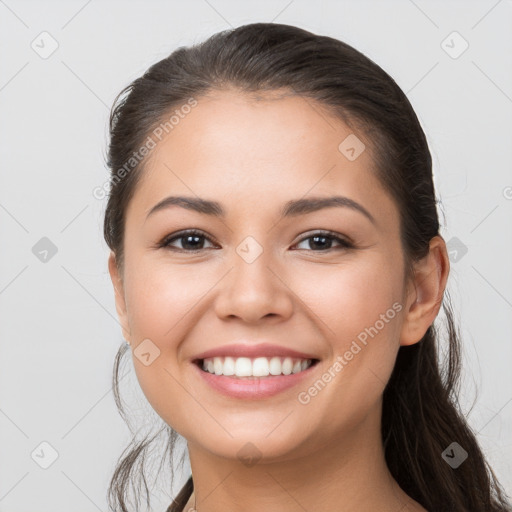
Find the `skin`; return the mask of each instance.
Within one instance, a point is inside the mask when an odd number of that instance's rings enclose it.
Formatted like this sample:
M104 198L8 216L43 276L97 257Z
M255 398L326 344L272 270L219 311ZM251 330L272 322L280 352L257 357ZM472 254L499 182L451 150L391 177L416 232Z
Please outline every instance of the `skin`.
M198 103L152 151L145 172L126 211L124 268L119 269L113 252L109 257L109 269L115 290L116 306L126 340L130 342L135 370L144 394L157 413L187 440L195 491L185 510L197 503L198 512L264 511L425 511L399 487L386 466L380 434L383 390L392 372L399 346L417 343L438 314L449 271L445 241L439 236L431 241L429 255L416 264L414 279L404 283L404 259L399 234L399 209L372 173L371 140L358 158L350 162L337 148L353 130L309 99L273 93L256 98L230 88L198 98ZM256 343L263 340L314 354L321 360L312 375L298 386L267 399L244 400L222 396L200 379L191 361L200 352L246 338ZM360 332L373 324L397 302L403 307L308 404L298 403L297 394L307 389L348 350ZM284 202L305 197L333 195L333 191L357 201L375 217L376 225L359 212L346 208L330 208L280 221L278 214ZM145 217L150 209L168 195L183 195L219 201L228 213L223 220L174 206ZM156 246L164 237L192 227L202 231L213 241L201 238L195 246L186 245L189 238L176 238L171 244L182 252ZM331 230L354 241L355 249L347 249L331 238L332 249L309 238L319 230ZM235 249L249 235L263 247L263 253L249 265ZM135 354L138 345L147 338L161 354L146 367ZM250 441L261 458L252 466L243 463L237 452ZM191 247L200 247L199 253L183 252Z

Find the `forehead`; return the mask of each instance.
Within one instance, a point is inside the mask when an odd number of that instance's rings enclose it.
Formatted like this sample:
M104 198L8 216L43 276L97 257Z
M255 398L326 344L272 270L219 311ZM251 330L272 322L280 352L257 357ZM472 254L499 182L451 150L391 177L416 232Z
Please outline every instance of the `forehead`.
M180 119L152 151L136 194L139 206L146 212L158 201L171 194L194 195L227 203L234 202L247 204L264 199L268 207L274 200L279 207L286 201L309 195L345 195L366 205L378 217L384 215L397 218L394 204L374 175L374 162L369 144L355 160L349 160L340 150L340 146L349 136L354 138L354 131L326 108L313 100L281 91L249 94L232 89L212 92L196 99L198 104ZM364 141L364 134L358 133L358 138Z

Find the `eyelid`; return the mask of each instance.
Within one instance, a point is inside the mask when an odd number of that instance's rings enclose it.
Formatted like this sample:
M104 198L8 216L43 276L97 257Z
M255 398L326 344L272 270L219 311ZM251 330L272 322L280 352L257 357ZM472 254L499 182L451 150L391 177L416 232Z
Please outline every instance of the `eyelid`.
M219 245L214 238L208 235L201 230L196 228L191 228L183 230L165 236L156 246L156 248L168 248L177 252L196 253L205 249L189 250L182 249L175 247L170 247L170 242L177 240L186 236L191 236L196 235L204 238L214 245Z
M346 249L355 248L354 242L348 237L339 233L329 230L321 229L317 229L303 235L299 241L294 244L295 245L299 244L306 240L315 236L326 237L331 238L339 243L341 247ZM327 252L331 250L337 248L329 248L329 249L321 251L308 250L308 252Z
M309 239L315 236L326 237L331 238L340 245L337 247L333 247L323 250L293 249L298 251L305 250L308 252L324 253L339 249L354 249L357 245L347 236L330 230L320 229L315 229L302 235L300 239L294 243L292 247ZM210 248L203 248L192 250L188 250L170 246L170 243L186 236L191 236L195 235L203 238L214 245L220 245L212 236L208 235L198 228L191 228L173 233L164 237L156 246L156 248L162 248L177 252L194 254Z

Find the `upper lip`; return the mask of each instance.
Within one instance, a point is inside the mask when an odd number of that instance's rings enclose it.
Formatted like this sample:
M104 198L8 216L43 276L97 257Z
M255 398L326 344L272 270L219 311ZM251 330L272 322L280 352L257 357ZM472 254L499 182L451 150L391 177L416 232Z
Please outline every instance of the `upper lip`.
M193 359L195 361L209 358L229 356L234 358L239 357L247 357L251 358L260 357L287 357L305 359L319 359L313 355L288 348L268 343L248 344L237 343L216 347L196 355Z

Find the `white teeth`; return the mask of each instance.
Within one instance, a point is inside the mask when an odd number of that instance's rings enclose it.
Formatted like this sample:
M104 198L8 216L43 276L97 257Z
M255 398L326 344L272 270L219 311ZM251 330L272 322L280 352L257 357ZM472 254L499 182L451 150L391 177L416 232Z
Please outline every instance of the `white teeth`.
M268 376L270 372L269 363L269 362L266 358L262 357L258 358L256 358L252 363L252 375L255 376Z
M232 358L234 357L214 357L203 360L202 369L213 374L218 375L242 377L265 377L271 375L288 375L297 373L305 370L310 367L312 363L311 359L303 359L274 357L270 358L262 357L258 357L253 359L246 357Z
M270 374L273 375L280 375L282 367L281 363L281 359L278 357L274 357L270 359L269 366Z
M235 375L241 377L252 376L252 364L249 358L242 357L235 360Z

